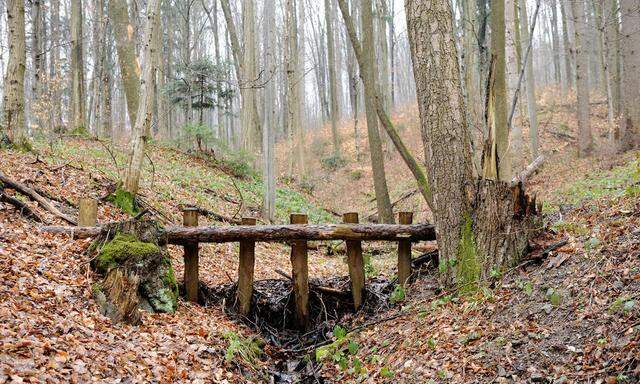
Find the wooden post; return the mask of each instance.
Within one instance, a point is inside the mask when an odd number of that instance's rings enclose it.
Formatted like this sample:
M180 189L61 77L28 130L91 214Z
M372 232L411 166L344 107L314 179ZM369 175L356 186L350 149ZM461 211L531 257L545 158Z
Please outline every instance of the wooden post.
M346 241L347 255L347 260L349 271L354 307L355 311L362 305L364 293L365 278L364 265L362 253L361 241ZM359 222L358 213L345 213L343 216L343 222L355 224Z
M81 198L79 204L79 211L78 226L87 227L91 227L96 225L97 220L97 216L98 200L91 198Z
M236 295L239 303L239 312L246 317L250 312L253 287L255 256L255 241L240 241L240 247L238 273L238 283ZM256 218L242 218L242 225L256 225Z
M402 240L398 242L398 280L399 284L405 286L408 282L409 278L411 274L411 241L407 240ZM399 224L412 224L413 214L412 212L399 212Z
M199 283L199 267L198 242L190 242L184 244L184 284L186 292L186 296L188 300L194 303L198 303ZM191 208L187 208L183 210L183 225L187 227L194 227L198 226L198 217L199 213L197 209Z
M296 311L295 316L296 324L300 330L306 330L309 324L309 292L308 267L307 240L296 240L291 242L291 257L292 269L293 289L295 300ZM290 214L290 224L307 224L308 220L307 215L301 214Z

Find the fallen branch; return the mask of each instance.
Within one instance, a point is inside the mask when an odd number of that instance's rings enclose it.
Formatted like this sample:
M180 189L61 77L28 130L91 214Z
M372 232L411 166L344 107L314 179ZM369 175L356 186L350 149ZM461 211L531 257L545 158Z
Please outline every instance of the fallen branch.
M25 203L11 196L7 195L4 191L0 190L0 202L4 202L12 205L19 210L20 214L25 217L30 218L39 223L43 223L43 220Z
M417 269L423 265L424 264L430 262L432 266L436 267L438 266L439 258L438 259L439 253L437 249L430 252L428 252L412 260L411 264L413 269Z
M314 289L320 292L332 295L343 296L349 295L350 292L345 291L334 288L319 285L309 280L309 284ZM291 276L279 269L275 269L275 272L281 276L282 276L290 281L293 281Z
M564 239L552 244L546 248L540 253L531 257L526 259L525 262L539 262L543 260L548 257L551 253L552 252L562 247L567 244L569 240L568 239Z
M521 172L512 179L511 184L511 188L518 184L522 182L523 183L542 165L545 160L545 156L541 154Z
M43 208L56 216L73 225L77 225L77 221L65 214L59 210L54 206L46 199L32 189L23 184L13 180L7 177L7 176L0 172L0 181L8 187L17 191L29 197L39 203Z
M405 200L413 196L419 192L418 189L414 189L405 192L400 195L396 200L391 203L391 209L395 208L396 205ZM369 212L366 217L366 220L369 220L377 214L377 208L375 208Z
M243 224L241 220L226 216L217 213L197 206L192 205L188 205L182 206L178 206L180 210L187 207L192 208L197 210L201 215L206 216L220 222L224 222L238 225Z
M573 136L569 134L557 131L549 131L551 134L560 138L571 141L576 141L576 138Z

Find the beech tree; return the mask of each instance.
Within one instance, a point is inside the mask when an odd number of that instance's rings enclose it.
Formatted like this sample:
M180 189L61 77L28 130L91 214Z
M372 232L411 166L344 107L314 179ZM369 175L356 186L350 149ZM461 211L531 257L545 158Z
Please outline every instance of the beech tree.
M576 70L577 115L579 131L578 144L578 152L581 157L588 156L591 152L593 148L593 142L589 112L589 94L588 71L588 55L586 45L586 18L584 0L571 1L572 12L575 28L575 44Z
M136 121L132 133L132 139L129 160L124 183L124 190L134 196L138 193L140 178L145 152L146 145L150 139L151 124L153 113L152 107L154 98L154 80L157 63L154 63L155 51L157 48L154 44L157 40L155 36L158 31L159 24L156 19L158 16L161 0L148 0L145 27L144 44L143 48L145 63L142 75L140 79L140 85L139 90L140 100L136 117Z
M445 283L455 282L465 289L476 284L478 280L489 276L492 270L501 270L516 263L526 251L533 219L524 213L529 202L520 186L512 187L506 173L499 172L495 178L474 179L472 168L472 155L456 49L453 33L451 8L448 0L405 0L409 40L412 54L425 157L429 172L428 176L440 258L440 267ZM492 1L492 48L496 54L504 53L504 1ZM500 87L494 94L504 93L504 71L495 67L503 67L503 59L494 56L494 70L499 72L490 84L492 88ZM496 110L506 110L506 103L503 97L495 97ZM494 156L485 156L485 161L499 162L501 158ZM501 169L498 164L493 164L488 168Z
M16 143L21 140L25 132L25 119L24 86L26 62L25 31L25 9L23 0L8 0L7 7L7 11L9 46L9 57L6 74L4 78L3 116L2 127L0 142L7 144Z
M87 128L85 122L85 96L84 73L83 34L82 0L71 0L71 116L70 120L72 129L81 128Z
M637 106L640 99L640 34L638 31L640 24L640 6L636 0L620 0L622 46L622 58L624 71L623 94L623 110L621 136L620 149L625 150L640 147L640 107Z

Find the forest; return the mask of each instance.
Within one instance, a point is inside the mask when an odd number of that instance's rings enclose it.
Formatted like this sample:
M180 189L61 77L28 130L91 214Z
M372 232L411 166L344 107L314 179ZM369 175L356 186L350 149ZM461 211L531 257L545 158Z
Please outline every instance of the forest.
M638 383L640 377L640 0L0 0L0 382L27 383Z

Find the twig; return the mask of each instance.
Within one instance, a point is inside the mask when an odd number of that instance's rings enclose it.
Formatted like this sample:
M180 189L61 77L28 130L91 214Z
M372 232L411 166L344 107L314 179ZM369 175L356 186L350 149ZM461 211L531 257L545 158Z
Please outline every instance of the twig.
M344 291L334 288L324 286L311 282L308 283L311 285L318 291L329 294L334 295L344 296L349 294L349 292ZM280 269L275 269L275 272L281 276L289 280L289 281L293 281L292 277L285 272Z

